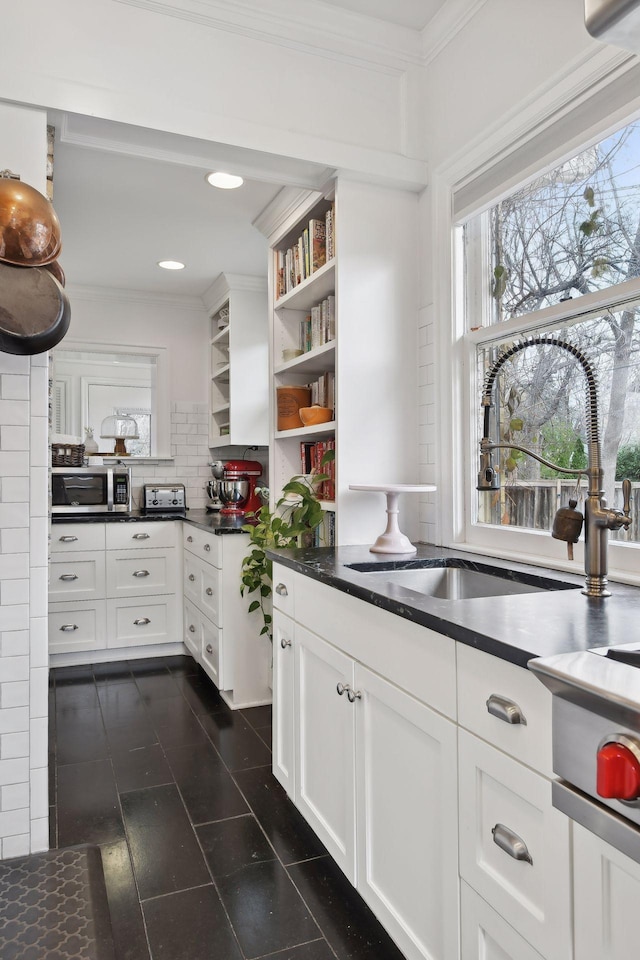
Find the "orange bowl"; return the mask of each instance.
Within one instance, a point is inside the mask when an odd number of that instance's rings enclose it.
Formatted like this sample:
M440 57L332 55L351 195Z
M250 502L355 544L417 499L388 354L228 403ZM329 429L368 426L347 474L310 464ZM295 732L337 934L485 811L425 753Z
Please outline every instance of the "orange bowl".
M302 422L305 426L311 426L328 422L333 419L333 409L316 405L309 407L301 407L299 410L299 415Z

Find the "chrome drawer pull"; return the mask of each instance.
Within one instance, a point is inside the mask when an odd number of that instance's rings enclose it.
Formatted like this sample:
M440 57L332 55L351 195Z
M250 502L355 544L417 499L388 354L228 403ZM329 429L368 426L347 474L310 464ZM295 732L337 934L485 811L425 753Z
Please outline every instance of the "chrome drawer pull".
M195 575L193 574L189 574L189 578L188 576L189 581L195 581Z
M60 626L59 630L63 632L70 632L74 631L78 629L78 626L75 624L65 624L61 626Z
M280 596L286 597L288 594L287 587L283 583L279 583L275 588L275 592Z
M204 545L204 549L207 553L208 552L211 550L211 546L209 543L205 543Z
M347 688L347 692L348 700L352 703L354 703L356 699L361 699L363 694L359 691L355 691L351 688Z
M519 706L514 702L508 699L493 693L486 702L486 706L489 713L499 719L510 724L514 724L527 725L526 720Z
M212 653L213 655L213 648L211 644L207 644L206 648L206 652L211 655Z
M62 574L64 575L60 575L59 580L66 582L73 581L74 581L78 579L78 575L74 574Z
M67 535L69 536L63 536L59 537L59 541L65 543L75 542L79 539L75 536Z
M282 637L280 641L280 644L282 649L286 649L287 647L291 646L292 642L291 639L286 638Z
M205 590L207 596L211 596L213 595L213 591L210 587Z
M149 623L151 622L149 618L143 617L145 618L138 618L133 621L133 624L137 626L150 624Z
M342 682L338 682L336 689L339 696L342 696L346 692L350 690L349 684L343 684Z
M503 824L498 823L492 828L492 832L494 841L502 850L515 859L533 864L533 861L527 847L526 843L516 834Z
M193 633L195 633L195 627L193 624L189 626L189 631Z
M140 570L133 572L132 576L139 578L144 577L146 577L150 575L148 570Z
M133 539L140 540L149 539L150 534L146 533L137 533L132 536Z

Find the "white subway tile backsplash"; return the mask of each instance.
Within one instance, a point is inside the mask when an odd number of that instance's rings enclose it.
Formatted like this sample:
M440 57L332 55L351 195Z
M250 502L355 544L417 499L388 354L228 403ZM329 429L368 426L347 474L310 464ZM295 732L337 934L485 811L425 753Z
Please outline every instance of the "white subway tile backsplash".
M24 356L2 353L0 356L0 374L4 375L5 373L12 374L19 374L28 375L30 370L30 360L29 356Z
M18 784L28 782L29 776L29 763L28 758L20 758L22 759L0 760L0 786L4 786L10 784Z
M48 817L36 818L31 820L31 837L30 852L34 853L49 850L49 821Z
M28 476L3 476L0 482L0 501L5 503L26 502L29 496L29 480Z
M32 770L41 767L46 767L48 762L48 717L38 717L30 721L30 766Z
M24 681L28 680L29 674L29 656L19 656L15 657L2 657L2 672L0 676L0 687L4 687L5 684L15 681Z
M0 708L28 707L29 703L29 680L0 683Z
M25 604L22 605L18 604L5 607L0 606L0 631L11 631L28 629L29 625L29 606Z
M30 714L31 718L36 718L47 717L48 713L48 667L37 667L30 670Z
M29 449L30 439L30 432L28 426L17 426L5 425L0 427L0 448L5 451L16 450L24 450Z
M7 734L0 736L0 759L15 759L29 756L29 751L30 741L28 731L23 733Z
M28 452L10 451L0 451L0 475L4 477L20 477L24 478L28 477L29 469L29 456ZM26 488L23 488L21 499L26 499Z
M48 467L50 459L48 428L48 419L44 416L32 416L31 421L30 449L31 467Z
M0 580L26 578L29 574L29 557L27 552L19 552L12 554L0 554ZM8 627L0 627L1 630L10 629L15 629Z
M32 566L46 566L48 562L48 543L49 523L48 516L42 517L32 517L30 522L29 537L29 544L30 562Z
M19 375L4 373L0 377L0 395L2 399L11 400L29 400L29 378L24 375Z
M31 482L30 499L30 509L31 517L47 517L48 513L48 468L45 466L32 466L30 477Z
M12 811L0 812L0 836L6 837L26 834L30 830L29 815L29 808L24 808Z
M29 506L28 502L18 502L20 503L0 504L0 530L4 530L10 528L23 528L27 529L29 525Z
M37 819L43 818L48 816L48 789L47 766L31 769L31 776L30 780L31 788L31 817Z
M31 668L48 666L48 623L46 617L32 617L30 621L30 635L29 639L30 659L30 664Z
M30 385L30 397L34 415L42 415L47 411L48 405L48 368L36 366L31 370Z
M0 634L0 657L6 657L26 655L29 651L30 638L28 630L14 632L8 631Z
M0 400L0 426L8 425L28 427L29 421L29 402L17 400ZM28 442L25 446L28 450Z
M0 810L5 811L28 807L29 803L29 782L14 784L0 787Z
M32 566L30 569L30 616L38 618L48 616L48 570L46 566Z
M27 855L31 852L30 839L30 833L17 836L5 837L2 841L2 855L3 859L8 859Z
M0 540L1 550L3 554L21 554L28 555L29 547L29 530L28 526L14 528L6 527L0 531Z
M29 727L29 709L25 706L18 707L0 708L0 736L7 734L18 733L28 731ZM5 687L4 682L0 686Z
M0 604L4 605L15 604L24 604L29 602L30 585L29 580L12 580L0 584ZM2 537L4 541L4 531Z

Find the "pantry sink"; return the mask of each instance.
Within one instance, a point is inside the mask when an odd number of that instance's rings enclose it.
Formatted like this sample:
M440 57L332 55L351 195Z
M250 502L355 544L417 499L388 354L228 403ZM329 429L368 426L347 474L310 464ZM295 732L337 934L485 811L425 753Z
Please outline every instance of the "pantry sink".
M463 600L541 592L553 590L580 589L577 585L534 574L499 568L458 558L437 558L433 559L346 564L349 569L367 574L367 581L385 586L396 597L416 595L445 600Z

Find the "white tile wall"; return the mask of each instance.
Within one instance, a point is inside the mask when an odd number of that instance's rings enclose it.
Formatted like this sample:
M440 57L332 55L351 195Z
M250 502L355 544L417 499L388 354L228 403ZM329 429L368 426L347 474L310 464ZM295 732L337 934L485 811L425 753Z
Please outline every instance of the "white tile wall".
M157 461L152 465L132 464L133 485L133 495L136 506L141 506L142 484L152 482L169 482L173 481L184 483L187 506L193 509L205 507L208 500L204 487L206 480L211 478L211 471L208 465L211 460L211 455L208 444L208 413L206 404L181 401L174 401L171 407L171 432L170 436L172 461Z
M47 462L48 356L20 357L0 353L0 859L17 856L48 847L47 744L48 677L46 620L47 612Z

